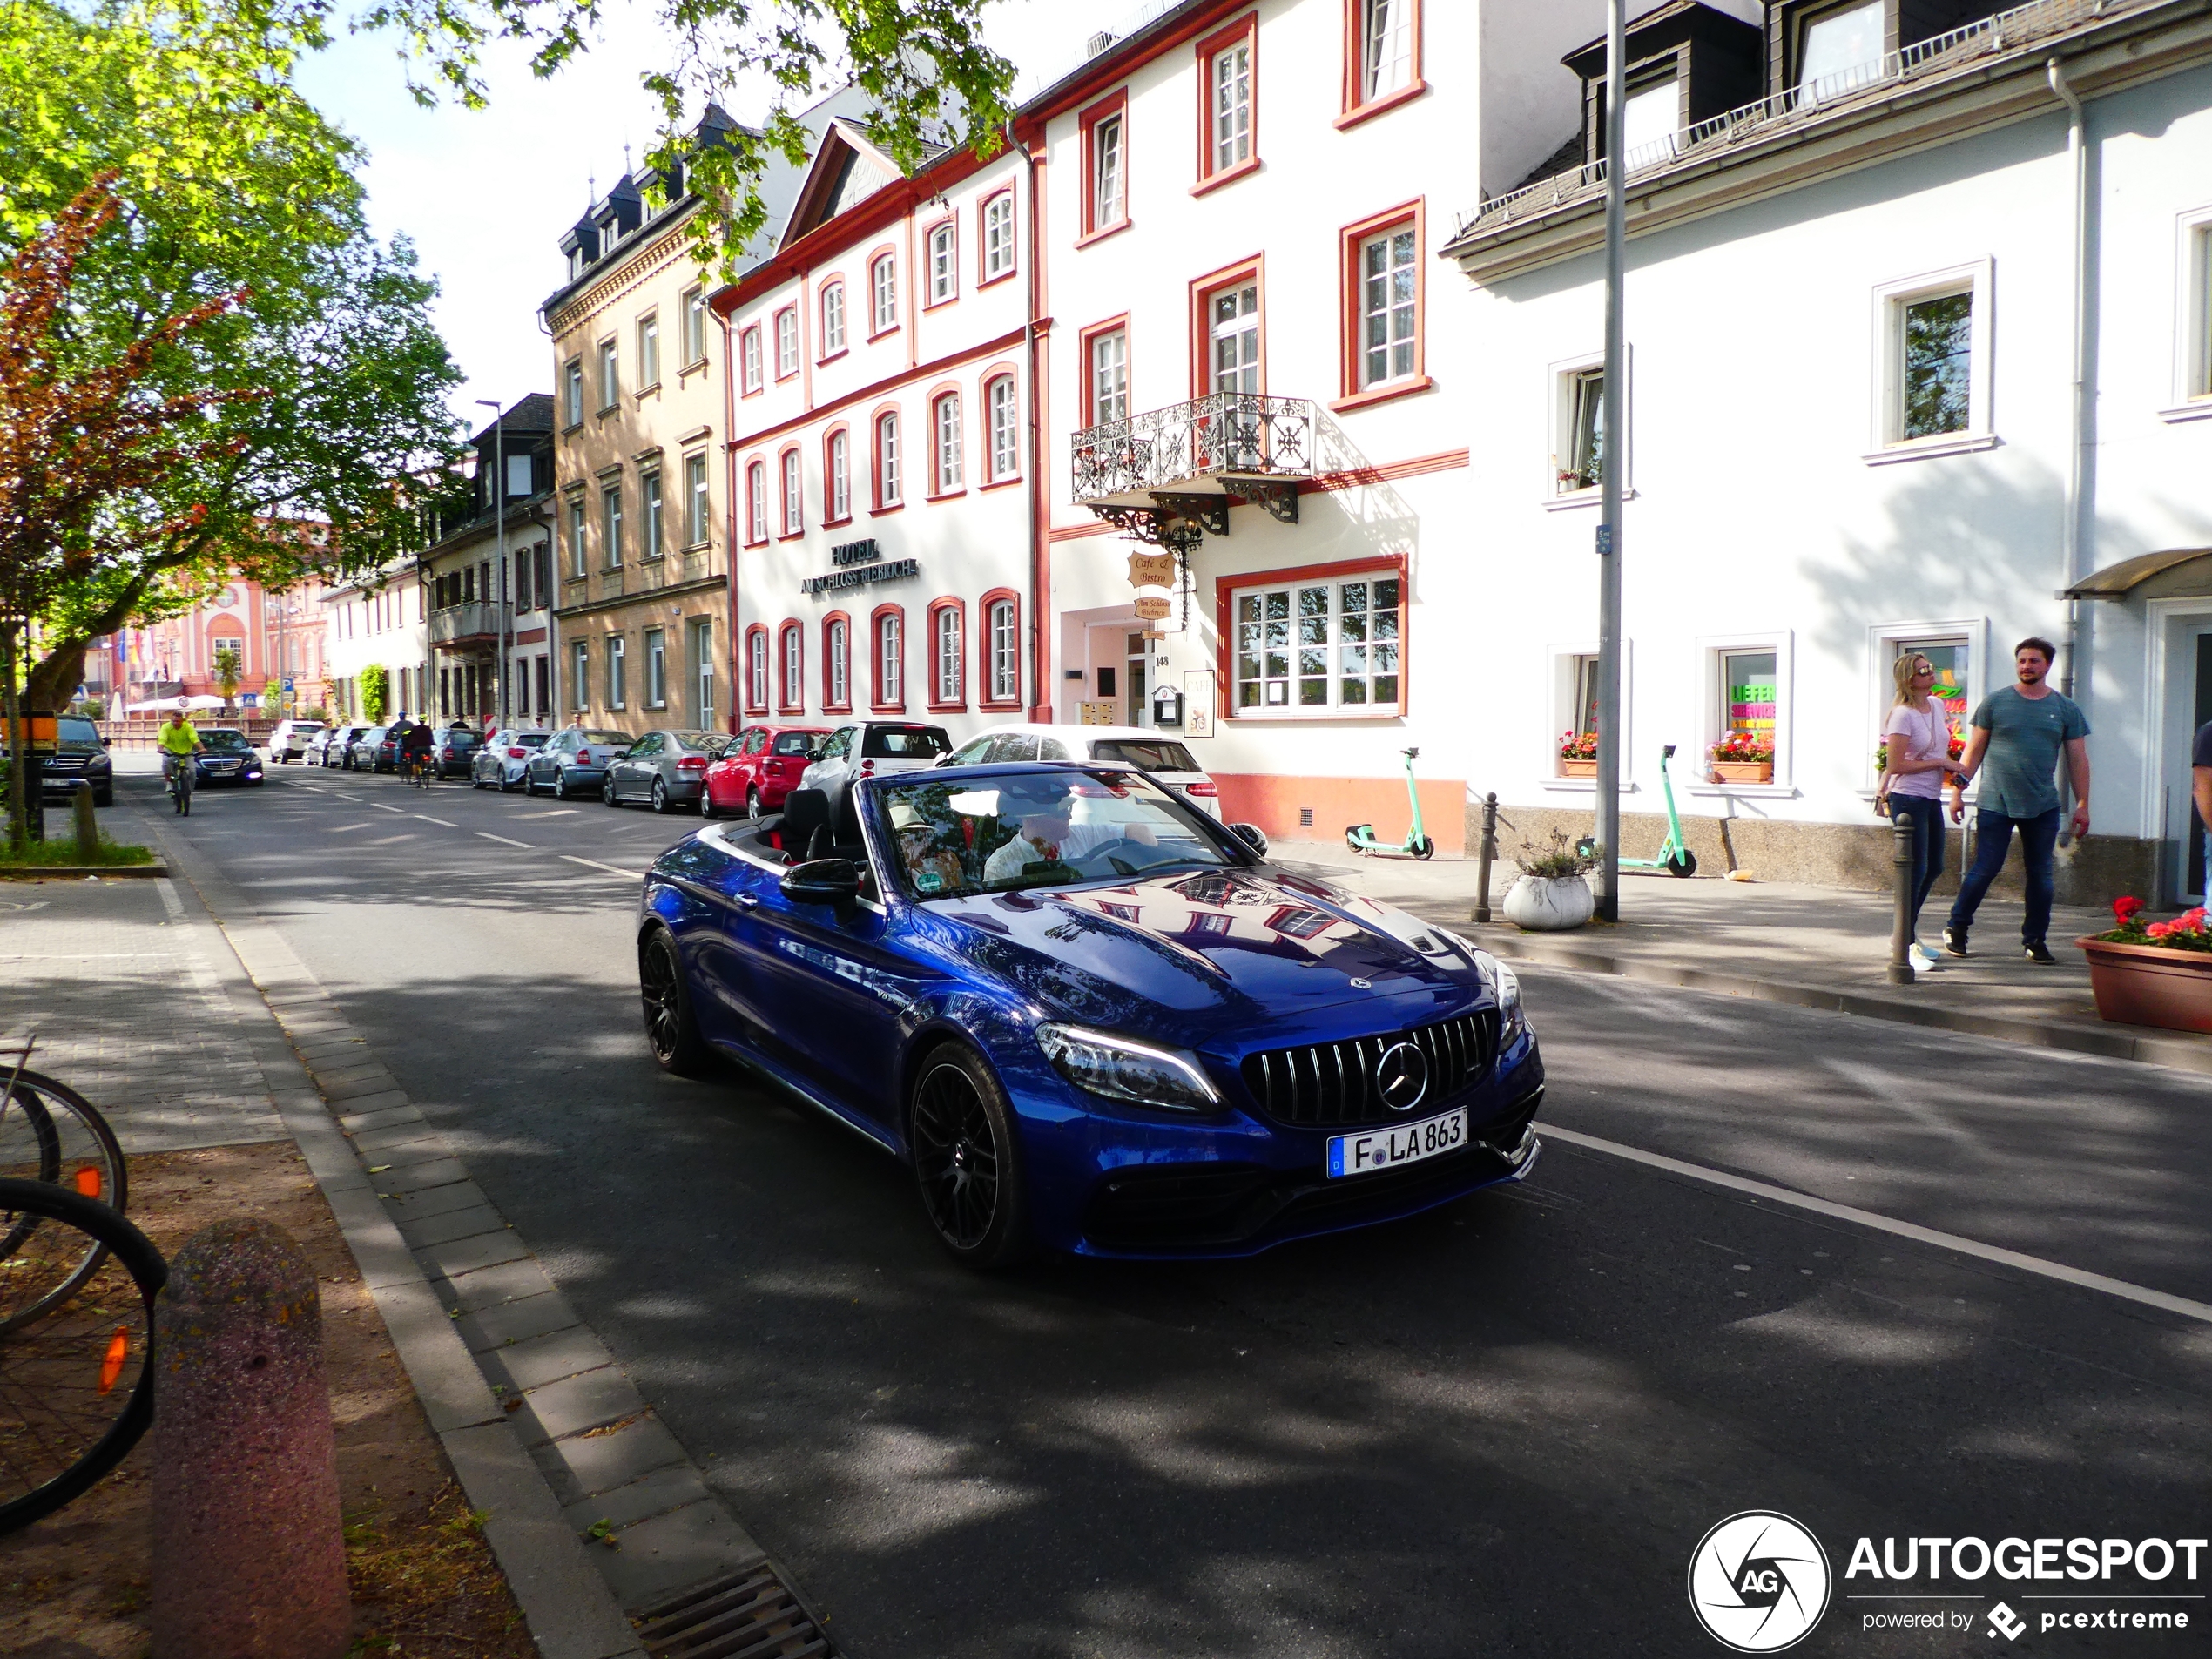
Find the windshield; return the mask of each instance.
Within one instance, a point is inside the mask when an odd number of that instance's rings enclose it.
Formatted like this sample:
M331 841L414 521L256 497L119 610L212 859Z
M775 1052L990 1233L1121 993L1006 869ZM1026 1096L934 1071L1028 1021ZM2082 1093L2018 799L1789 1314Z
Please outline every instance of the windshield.
M809 753L813 745L824 734L819 732L788 732L777 736L771 751L774 756L801 756Z
M587 730L581 734L585 745L601 746L618 746L625 751L637 740L629 735L619 732L599 730Z
M1120 762L1156 772L1192 772L1203 770L1187 747L1180 742L1151 740L1116 739L1096 741L1092 745L1092 759L1103 762Z
M455 728L448 730L442 734L442 740L448 746L466 747L474 745L478 740L473 731Z
M1177 799L1139 776L1121 772L1070 772L891 785L878 791L894 838L905 884L920 898L931 899L1129 877L1174 869L1228 867L1234 862Z
M550 734L541 732L507 733L504 741L510 745L536 750L544 746Z
M60 745L70 747L97 747L98 741L97 728L90 719L64 716L58 718L57 723L57 740Z
M243 734L234 730L204 729L199 732L200 743L208 752L218 753L245 753L251 748Z
M948 736L941 729L927 726L871 726L867 729L861 752L863 758L889 758L931 759L948 752L951 746Z

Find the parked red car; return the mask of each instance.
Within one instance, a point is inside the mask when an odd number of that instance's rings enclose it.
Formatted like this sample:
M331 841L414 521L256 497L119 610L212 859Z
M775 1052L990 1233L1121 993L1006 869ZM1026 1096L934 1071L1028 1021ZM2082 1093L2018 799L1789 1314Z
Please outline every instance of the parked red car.
M827 728L807 726L757 725L745 728L706 772L700 813L706 818L738 813L754 818L780 810L789 792L797 786L813 751L827 735Z

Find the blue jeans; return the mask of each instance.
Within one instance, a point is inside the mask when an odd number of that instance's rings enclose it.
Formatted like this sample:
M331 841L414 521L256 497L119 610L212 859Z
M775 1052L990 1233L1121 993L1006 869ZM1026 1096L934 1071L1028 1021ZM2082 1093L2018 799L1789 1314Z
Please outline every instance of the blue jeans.
M2016 819L1986 809L1978 811L1976 851L1950 914L1947 927L1963 935L1971 926L1980 902L2004 865L2014 828L2019 831L2024 856L2026 894L2022 935L2024 945L2033 947L2045 942L2054 894L2054 851L2060 821L2060 810L2055 807L2034 818Z
M1893 819L1909 819L1912 825L1913 861L1912 920L1916 931L1920 908L1944 867L1945 843L1941 801L1937 799L1892 793L1887 798Z

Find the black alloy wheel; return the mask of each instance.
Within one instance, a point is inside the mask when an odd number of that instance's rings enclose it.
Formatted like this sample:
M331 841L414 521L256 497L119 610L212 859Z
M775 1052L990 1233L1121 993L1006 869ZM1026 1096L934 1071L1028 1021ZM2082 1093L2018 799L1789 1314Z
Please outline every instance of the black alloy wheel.
M651 799L651 808L657 814L666 815L671 809L664 779L657 776L653 782Z
M966 1046L949 1042L927 1056L914 1083L909 1113L909 1150L924 1209L941 1244L959 1262L980 1271L1008 1266L1028 1253L1028 1243L1020 1158L1006 1096L987 1062Z
M757 787L748 787L745 800L745 812L747 819L757 819L761 816L762 805L760 794Z
M705 1074L711 1055L698 1030L673 938L664 928L656 928L645 940L640 952L641 996L646 1033L655 1060L663 1069L681 1077L697 1077Z

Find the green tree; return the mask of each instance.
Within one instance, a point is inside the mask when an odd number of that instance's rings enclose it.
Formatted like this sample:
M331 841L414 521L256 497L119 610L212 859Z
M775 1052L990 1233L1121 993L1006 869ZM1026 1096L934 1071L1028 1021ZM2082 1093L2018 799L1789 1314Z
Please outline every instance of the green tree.
M307 570L360 570L411 550L420 536L409 480L448 464L457 454L456 429L445 400L460 378L428 317L433 286L417 274L407 245L380 246L367 232L355 149L289 86L298 53L323 44L318 8L275 8L264 0L109 0L83 17L44 0L5 0L0 24L0 257L24 245L95 177L112 175L120 207L115 227L78 261L71 306L56 328L60 359L105 361L156 319L178 315L216 295L237 295L237 304L159 352L145 388L149 394L213 393L207 425L222 440L103 505L105 522L123 530L39 611L44 653L28 673L31 700L49 704L80 679L84 647L95 637L187 610L237 573L279 588Z
M675 45L671 62L639 78L663 112L663 131L644 160L665 179L680 167L708 206L694 221L694 250L700 261L733 280L739 256L766 221L759 183L774 157L803 165L807 134L793 111L850 82L868 99L870 138L909 173L945 145L963 145L988 155L1001 143L1015 66L982 44L981 16L990 0L651 0L650 10ZM401 38L415 97L428 104L442 92L478 106L486 100L478 71L481 46L495 37L528 44L534 72L543 78L588 50L602 11L601 0L374 0L354 20L357 28L391 30ZM691 122L705 104L736 99L762 82L774 89L775 106L759 127L738 126L711 147L694 148Z
M387 671L381 665L371 664L363 669L358 679L358 691L361 718L370 724L381 723L386 714L389 685Z
M217 647L213 658L213 678L218 691L224 698L226 707L234 700L239 689L242 675L241 654L236 644L226 644Z

